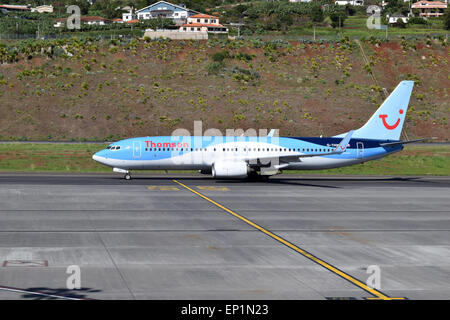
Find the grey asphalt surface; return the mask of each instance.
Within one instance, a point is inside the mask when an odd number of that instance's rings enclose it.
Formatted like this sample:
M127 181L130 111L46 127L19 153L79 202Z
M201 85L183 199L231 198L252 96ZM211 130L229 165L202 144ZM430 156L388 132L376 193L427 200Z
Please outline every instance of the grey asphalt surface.
M373 295L305 257L174 182L178 181L365 283L369 276L365 269L372 265L380 266L381 274L381 291L391 297L406 297L410 299L450 299L450 177L333 177L284 175L271 178L269 182L216 180L196 175L153 175L136 173L129 182L114 174L20 174L0 173L0 299L53 299L49 296L97 299L320 299L342 297L368 298ZM66 268L77 264L81 269L81 290L68 290Z

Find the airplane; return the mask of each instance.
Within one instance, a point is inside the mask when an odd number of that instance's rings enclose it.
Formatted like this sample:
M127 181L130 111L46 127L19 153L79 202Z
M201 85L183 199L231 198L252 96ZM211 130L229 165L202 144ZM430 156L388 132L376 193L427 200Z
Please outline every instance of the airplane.
M267 136L261 137L181 136L160 136L131 138L112 143L105 149L93 154L93 160L113 168L114 172L123 173L126 180L131 179L130 170L197 170L204 174L211 174L213 178L226 179L256 177L266 178L286 170L313 170L334 168L363 163L372 160L379 159L402 150L405 144L425 139L404 141L399 140L407 111L414 81L401 81L373 115L361 128L331 137L276 137L272 129Z

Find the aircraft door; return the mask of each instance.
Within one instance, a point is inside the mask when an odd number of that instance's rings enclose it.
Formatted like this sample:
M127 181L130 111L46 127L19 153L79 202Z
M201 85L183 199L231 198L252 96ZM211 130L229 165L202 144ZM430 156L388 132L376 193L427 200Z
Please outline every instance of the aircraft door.
M356 147L357 145L357 157L358 159L362 159L364 156L364 144L361 142L357 142Z
M141 142L139 141L133 141L133 157L134 159L138 159L141 158L142 153Z

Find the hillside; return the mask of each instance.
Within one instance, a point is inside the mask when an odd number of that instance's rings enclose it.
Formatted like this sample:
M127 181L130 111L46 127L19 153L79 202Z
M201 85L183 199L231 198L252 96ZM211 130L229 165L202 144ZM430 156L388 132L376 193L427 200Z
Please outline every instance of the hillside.
M279 128L282 135L293 136L334 135L363 125L384 99L382 86L390 92L400 80L411 79L416 81L407 117L406 130L408 138L434 137L439 141L448 141L448 117L450 109L449 89L450 85L449 50L441 41L435 40L389 42L361 41L370 64L366 65L359 47L355 42L346 40L340 42L308 43L275 41L265 42L258 40L239 41L211 40L207 42L155 40L100 41L72 39L17 46L16 51L0 47L0 124L0 140L113 140L125 137L148 135L170 135L175 128L185 128L192 131L194 120L203 120L203 129L217 128L225 132L225 128ZM379 85L375 84L371 71Z

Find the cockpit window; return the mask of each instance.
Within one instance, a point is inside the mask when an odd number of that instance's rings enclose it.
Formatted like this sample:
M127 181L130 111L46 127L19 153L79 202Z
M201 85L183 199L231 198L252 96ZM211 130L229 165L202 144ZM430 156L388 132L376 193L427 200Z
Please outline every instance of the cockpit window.
M119 146L108 146L107 149L110 149L112 151L120 150L122 148Z

